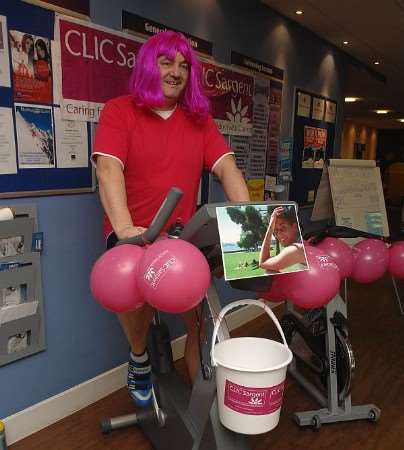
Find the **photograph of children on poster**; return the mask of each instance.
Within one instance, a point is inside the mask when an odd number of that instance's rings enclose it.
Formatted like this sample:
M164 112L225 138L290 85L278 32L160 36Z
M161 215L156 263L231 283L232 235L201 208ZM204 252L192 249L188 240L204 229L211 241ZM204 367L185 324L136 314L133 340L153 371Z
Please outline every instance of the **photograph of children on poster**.
M47 106L29 105L15 103L15 110L17 137L18 157L19 168L55 168L55 163L54 138L52 108Z
M304 144L302 162L302 168L319 169L323 169L326 152L327 134L327 130L322 128L306 126L304 128Z
M49 39L14 30L9 31L12 61L13 85L14 101L48 104L52 104L52 88L53 84L52 79L50 48Z
M216 208L217 219L221 246L225 280L231 280L265 276L284 273L308 270L308 265L297 215L295 204L286 203L282 204L258 204L221 207Z

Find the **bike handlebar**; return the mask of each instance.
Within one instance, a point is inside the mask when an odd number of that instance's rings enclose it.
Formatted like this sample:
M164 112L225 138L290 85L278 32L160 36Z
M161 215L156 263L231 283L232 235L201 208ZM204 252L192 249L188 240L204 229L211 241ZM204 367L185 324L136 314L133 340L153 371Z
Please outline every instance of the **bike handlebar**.
M148 228L144 233L125 239L120 240L116 245L129 244L133 244L142 246L154 242L159 235L177 205L183 194L183 192L178 187L172 187L168 193L165 199L154 217L152 222Z
M355 238L359 237L376 239L381 240L385 242L390 242L392 241L391 237L387 237L378 235L347 227L341 226L327 226L325 229L309 232L304 235L304 239L308 239L313 238L310 242L314 244L318 243L326 237L347 238Z

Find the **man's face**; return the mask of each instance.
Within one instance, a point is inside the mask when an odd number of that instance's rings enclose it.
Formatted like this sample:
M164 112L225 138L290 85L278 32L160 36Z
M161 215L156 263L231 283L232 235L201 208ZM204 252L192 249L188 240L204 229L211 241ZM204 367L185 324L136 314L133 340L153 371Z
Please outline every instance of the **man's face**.
M189 72L189 65L181 54L178 52L173 60L164 55L160 56L157 60L159 66L161 77L162 87L162 91L165 98L167 107L174 107L185 88L188 80Z

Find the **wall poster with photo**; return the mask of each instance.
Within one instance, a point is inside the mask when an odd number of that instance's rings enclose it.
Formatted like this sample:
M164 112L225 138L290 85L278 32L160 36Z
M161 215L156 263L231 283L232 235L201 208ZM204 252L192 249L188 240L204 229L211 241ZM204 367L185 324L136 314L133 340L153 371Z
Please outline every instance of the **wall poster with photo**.
M9 34L11 51L13 83L14 101L29 102L48 104L52 104L52 90L53 84L52 80L51 59L50 46L49 39L22 31L10 30Z

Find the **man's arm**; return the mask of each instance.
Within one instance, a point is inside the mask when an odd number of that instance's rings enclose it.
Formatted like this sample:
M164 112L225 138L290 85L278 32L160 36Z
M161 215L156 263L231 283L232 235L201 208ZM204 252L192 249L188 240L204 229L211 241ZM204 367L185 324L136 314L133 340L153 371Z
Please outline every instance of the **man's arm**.
M223 157L214 167L213 172L219 179L223 187L226 197L230 201L235 202L250 201L249 193L245 182L241 172L237 167L233 155L230 154Z
M134 226L132 220L127 204L127 200L124 177L121 165L113 158L106 156L98 155L97 160L96 173L99 185L99 191L101 202L105 211L118 238L122 239L134 236L142 232L144 229Z

